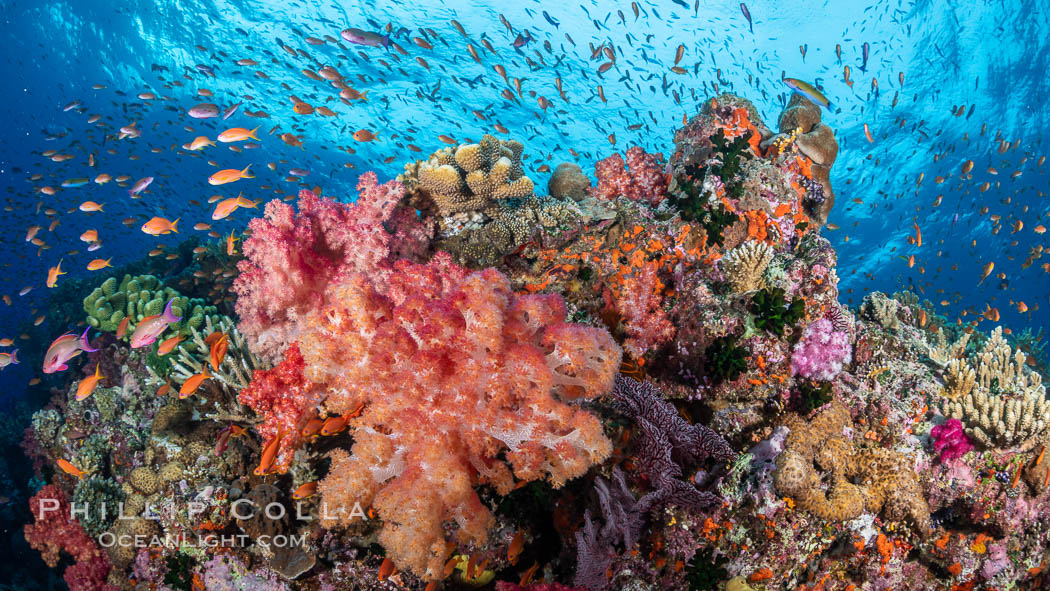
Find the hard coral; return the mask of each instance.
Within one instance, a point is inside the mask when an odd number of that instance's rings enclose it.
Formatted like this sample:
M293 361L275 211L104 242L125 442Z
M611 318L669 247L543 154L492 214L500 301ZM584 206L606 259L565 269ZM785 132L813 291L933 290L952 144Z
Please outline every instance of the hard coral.
M248 225L252 235L243 243L246 259L237 264L241 273L232 288L238 296L236 307L240 320L238 327L247 337L254 353L276 363L285 348L297 337L297 318L323 306L326 285L350 272L374 272L389 253L390 234L382 224L390 218L404 192L402 185L393 181L380 185L374 173L369 172L361 176L358 183L359 199L354 205L350 205L319 197L307 190L300 191L298 214L290 206L278 200L271 201L265 208L265 217L252 220Z
M632 200L644 202L651 206L656 206L664 199L668 184L667 175L664 171L661 162L663 158L662 154L648 154L641 147L635 146L628 149L626 153L626 160L617 153L595 163L595 174L598 184L592 193L597 197L611 200L621 196Z
M274 467L277 471L283 473L290 467L295 451L302 442L302 428L307 420L313 416L320 392L303 375L305 364L297 344L293 343L284 353L284 359L271 370L255 370L250 384L240 392L238 398L241 403L250 407L264 419L256 429L266 442L282 433Z
M30 509L35 517L35 523L24 526L24 535L31 547L40 551L45 562L52 568L58 565L60 552L65 552L73 557L75 564L66 569L64 578L71 591L116 591L106 581L111 565L104 552L72 517L70 504L64 492L57 486L52 484L44 487L30 499Z
M809 421L796 417L788 418L787 425L790 430L783 452L777 457L774 483L780 494L792 497L799 507L829 521L844 521L858 517L864 510L881 514L888 520L901 521L908 519L923 535L929 527L929 509L920 489L914 468L907 463L907 457L888 449L859 447L842 434L851 424L849 411L836 399Z
M852 350L847 333L835 330L831 320L823 317L808 325L801 340L794 346L792 358L792 373L807 378L822 381L833 380L842 370L844 365L850 362Z
M565 322L566 308L559 295L514 295L505 276L493 269L470 274L440 253L426 266L399 261L383 283L365 275L352 275L329 291L330 306L310 316L299 341L307 365L306 378L329 386L328 408L341 414L367 403L362 415L352 421L354 443L351 453L334 450L331 471L318 489L339 524L349 525L358 518L348 513L354 504L372 505L384 522L378 538L396 564L431 580L439 577L447 557L444 522L455 521L459 542L483 544L494 521L472 487L487 482L503 495L512 491L516 481L547 478L557 487L608 456L612 449L597 417L560 400L595 397L609 390L620 362L620 351L606 331Z

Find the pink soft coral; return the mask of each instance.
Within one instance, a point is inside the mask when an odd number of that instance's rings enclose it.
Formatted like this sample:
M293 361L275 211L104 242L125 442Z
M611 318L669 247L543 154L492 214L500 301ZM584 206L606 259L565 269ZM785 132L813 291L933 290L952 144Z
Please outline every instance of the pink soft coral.
M621 195L633 200L642 201L652 206L659 204L664 198L668 185L668 176L661 164L663 158L662 154L648 154L641 147L635 146L626 151L626 160L617 153L595 163L595 172L597 185L593 192L595 196L605 199L613 199Z
M238 296L236 307L240 320L238 327L248 338L249 345L256 354L273 362L277 361L286 347L296 339L297 327L296 319L325 305L323 295L328 284L351 272L373 272L389 255L391 235L383 225L392 215L404 193L404 186L394 181L379 185L375 173L369 172L360 177L357 187L359 194L358 202L352 205L321 198L306 190L299 192L298 213L290 206L276 199L266 205L265 217L254 219L248 224L252 236L244 241L245 260L239 263L240 274L233 284L233 290Z
M265 421L255 428L265 441L269 441L280 432L282 437L273 467L280 473L286 472L290 466L296 449L300 446L303 440L301 433L306 422L316 414L316 404L319 398L317 389L303 376L305 364L297 344L293 343L285 352L283 361L270 370L255 370L250 384L240 392L238 398L240 402L252 408Z
M44 562L53 568L58 565L61 551L71 555L76 563L66 569L63 577L71 591L115 591L115 587L105 583L112 566L107 556L77 521L71 518L69 502L64 492L54 484L43 487L30 501L30 509L35 517L35 523L24 526L24 536L31 547L40 551Z
M848 333L841 331L836 331L831 321L826 318L821 318L807 326L802 338L794 347L792 357L792 375L800 375L805 378L821 381L830 381L836 377L850 360L852 351Z
M310 317L301 334L300 346L307 365L306 378L329 387L328 410L342 414L367 403L362 415L351 422L354 440L352 451L334 450L329 475L320 485L321 496L334 520L345 525L354 522L353 505L373 506L384 522L378 538L396 565L431 580L439 578L448 554L444 523L455 523L455 536L461 543L484 543L494 519L473 488L488 482L502 495L511 492L517 481L547 478L557 487L608 456L612 448L597 417L560 400L598 396L610 388L620 362L620 351L607 331L565 322L566 308L560 295L514 295L505 276L493 269L470 273L439 252L427 266L400 260L382 282L363 274L351 275L329 292L330 305Z
M961 457L974 448L964 430L960 420L952 418L947 420L944 424L933 427L930 434L933 439L933 446L935 451L939 452L940 462L947 463Z
M660 292L663 286L657 274L658 265L651 261L624 279L619 296L616 300L616 309L622 318L627 335L624 345L625 350L633 359L640 359L648 352L668 342L674 337L675 329L661 306L663 299Z

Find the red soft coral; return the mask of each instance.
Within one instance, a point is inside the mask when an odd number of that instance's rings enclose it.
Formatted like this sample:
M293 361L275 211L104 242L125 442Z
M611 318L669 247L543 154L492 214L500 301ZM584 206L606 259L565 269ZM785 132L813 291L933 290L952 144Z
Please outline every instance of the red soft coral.
M654 207L664 199L668 185L668 176L661 164L663 158L662 154L648 154L641 147L635 146L626 151L626 161L617 153L595 163L595 172L597 185L593 192L597 197L611 200L621 195L630 199L644 202Z
M454 521L459 542L482 544L494 519L473 489L486 482L502 494L510 493L517 481L547 478L557 487L608 456L612 448L597 417L558 399L594 397L608 391L620 363L620 351L606 331L565 322L566 308L560 295L515 296L506 277L493 268L471 274L441 253L425 266L400 260L383 281L358 273L329 290L330 305L309 318L299 338L308 379L328 386L327 406L331 412L346 413L366 402L365 412L351 422L355 442L350 453L335 449L329 475L319 486L330 515L343 524L354 522L353 505L373 506L384 522L378 538L398 566L432 580L439 577L448 551L443 524Z
M323 306L326 285L351 272L375 272L389 255L391 235L383 225L392 215L404 193L404 186L394 181L379 185L375 173L369 172L361 176L358 183L359 198L355 204L340 203L305 190L299 192L298 213L290 206L276 199L266 205L264 217L251 220L249 226L252 236L244 241L245 259L238 264L240 274L233 284L233 290L238 296L236 307L240 320L238 327L248 338L249 346L258 355L276 363L286 347L297 338L297 318Z
M309 419L315 416L318 391L303 375L305 365L297 343L293 343L285 352L283 361L270 370L255 370L250 384L239 393L239 401L253 409L265 421L255 428L265 441L269 441L279 433L283 434L273 466L279 473L285 473L291 465L295 451L303 441L302 428Z
M655 262L649 262L624 279L616 304L617 311L622 318L627 337L623 347L633 359L640 359L648 352L668 342L674 337L675 329L661 306L663 299L661 294L662 286L657 274L658 266Z
M44 487L30 500L30 509L35 517L35 523L24 526L24 536L31 547L40 551L44 561L52 568L58 565L61 551L73 556L75 564L65 569L64 578L71 591L115 591L114 587L105 583L112 565L107 556L77 521L72 519L68 500L65 494L58 486L52 484Z

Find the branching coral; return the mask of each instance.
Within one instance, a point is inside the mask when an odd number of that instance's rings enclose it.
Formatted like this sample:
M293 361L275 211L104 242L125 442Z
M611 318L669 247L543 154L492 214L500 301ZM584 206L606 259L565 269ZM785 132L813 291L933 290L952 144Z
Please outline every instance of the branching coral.
M910 520L923 534L929 528L929 509L921 491L914 469L908 465L907 457L888 449L859 447L844 437L843 432L851 424L849 411L836 400L809 421L791 416L787 422L790 432L785 443L785 449L777 458L774 482L778 491L794 500L800 509L810 512L825 520L838 521L853 519L866 510L894 521Z
M831 321L826 318L821 318L806 327L801 340L794 346L791 360L793 374L820 381L828 381L834 379L842 370L844 365L850 362L852 350L847 333L836 331Z
M951 400L957 400L961 397L970 394L976 384L976 373L972 367L963 359L953 359L947 363L945 378L945 386L940 391L940 395L945 398Z
M234 283L233 290L238 296L235 308L240 318L239 328L247 338L253 353L269 361L276 362L285 348L296 339L298 318L323 306L326 285L351 272L374 272L389 253L390 234L382 225L393 213L404 193L402 185L393 181L380 185L374 173L369 172L361 176L358 183L359 199L352 206L317 196L306 190L300 191L298 214L287 204L275 199L266 205L265 217L253 219L248 225L252 235L244 243L245 260L237 264L241 274Z
M255 371L249 385L239 392L239 401L250 407L264 420L256 429L264 441L271 441L279 432L282 436L274 463L274 469L283 474L291 465L295 451L303 442L302 429L306 422L315 415L320 393L303 375L305 365L297 344L293 344L285 351L283 360L272 369Z
M928 355L931 361L941 367L948 366L950 372L952 362L960 360L965 354L965 350L970 338L970 333L965 332L955 341L949 345L947 341L946 332L945 328L941 328L937 331L936 344L928 347Z
M1026 355L1020 351L1014 352L1002 335L1002 327L997 327L991 334L978 358L977 371L968 371L960 365L956 375L959 381L953 390L960 392L956 398L945 401L943 408L945 416L962 420L966 428L966 434L978 444L987 448L1030 447L1050 424L1050 401L1046 398L1040 375L1025 366ZM972 383L971 373L976 373L976 383L966 391L966 386Z
M447 148L434 152L427 161L420 162L410 171L406 166L406 174L399 177L414 188L416 184L432 199L440 216L446 216L461 212L481 210L495 200L526 197L532 195L534 187L532 179L524 175L521 159L524 145L514 140L500 140L490 135L485 135L479 144L462 144L455 148Z
M756 290L765 287L765 282L763 274L774 254L772 248L764 242L750 241L727 252L720 262L722 271L733 293L743 293Z
M384 522L378 538L397 565L430 579L439 578L447 554L444 521L456 522L456 538L463 543L484 543L493 519L472 488L485 482L507 495L518 480L548 479L557 487L609 455L611 447L596 416L560 401L601 395L610 388L620 361L620 351L606 331L565 322L566 308L560 296L544 295L515 296L505 276L492 269L470 274L439 253L427 266L400 261L382 284L365 275L352 275L330 290L330 305L309 317L299 342L306 365L305 378L328 387L327 409L343 414L366 405L360 417L352 420L354 443L351 453L334 450L331 471L318 490L341 524L348 525L358 518L349 513L354 503L371 504Z
M269 366L252 353L244 336L227 316L219 316L215 322L209 317L199 330L195 328L190 330L189 341L194 345L193 354L181 347L172 352L172 370L168 376L157 375L152 368L148 368L151 374L150 383L157 385L164 384L170 376L177 383L184 382L192 376L203 372L206 365L210 376L234 394L248 385L253 372L257 369L264 369ZM210 347L204 339L216 332L224 333L227 338L228 348L224 358L218 369L211 367L209 356Z
M596 197L610 200L622 196L632 200L644 202L655 207L664 199L668 183L667 175L662 164L663 154L647 154L641 147L635 146L628 149L626 153L626 160L617 153L595 163L595 174L598 181L593 192Z

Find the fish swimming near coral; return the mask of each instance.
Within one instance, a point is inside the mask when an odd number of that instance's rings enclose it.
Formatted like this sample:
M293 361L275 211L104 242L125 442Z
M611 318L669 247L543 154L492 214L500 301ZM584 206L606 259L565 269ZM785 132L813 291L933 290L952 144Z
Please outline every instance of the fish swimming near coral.
M56 462L60 469L64 472L77 478L82 480L88 473L81 470L67 460L59 458Z
M811 84L801 80L793 78L783 78L783 81L786 85L797 93L819 105L824 107L830 110L831 102L823 93Z
M77 401L81 401L89 397L97 387L99 380L103 377L100 372L100 364L96 362L96 369L94 374L81 380L78 385L75 397Z
M172 304L175 299L170 299L167 303L163 313L150 316L142 319L137 325L130 342L132 348L138 348L150 345L167 329L168 325L180 321L181 317L175 316L172 310Z
M98 350L91 347L87 338L90 327L79 337L72 333L65 334L57 338L50 346L45 354L43 366L43 372L49 374L68 369L67 362L78 355L83 351L88 352L94 352Z

